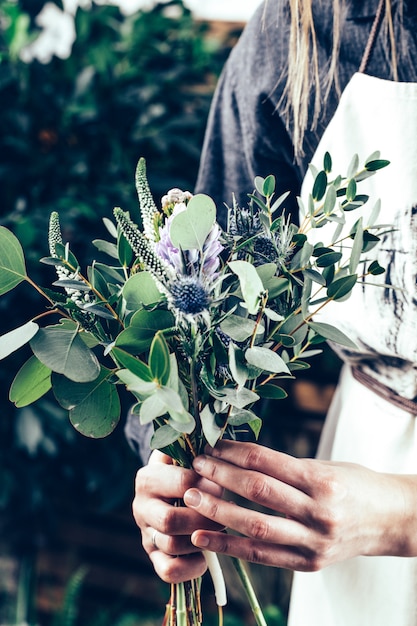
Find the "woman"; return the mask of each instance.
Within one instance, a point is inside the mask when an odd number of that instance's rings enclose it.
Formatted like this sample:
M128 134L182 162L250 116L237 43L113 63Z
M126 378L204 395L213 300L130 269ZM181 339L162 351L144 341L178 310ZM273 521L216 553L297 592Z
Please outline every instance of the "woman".
M210 116L197 189L213 196L221 207L235 192L241 205L252 188L254 175L275 174L279 192L299 192L309 161L320 164L325 150L331 153L337 171L345 171L354 152L364 161L375 149L392 162L385 172L365 182L367 194L382 201L381 223L394 224L395 230L384 237L379 248L379 260L387 269L386 280L397 289L358 288L347 302L328 309L328 317L357 341L358 352L340 353L346 364L326 422L317 459L296 459L252 443L223 442L194 461L194 471L171 466L167 457L154 452L148 465L138 472L133 511L155 571L166 581L178 581L201 575L206 565L198 549L208 549L260 563L295 570L289 620L290 626L402 626L417 625L417 597L414 590L417 577L417 339L417 141L417 8L412 1L355 1L269 0L257 12L232 53L219 84ZM223 487L271 510L271 515L243 508L220 499ZM187 507L181 510L170 505L173 498L183 497ZM220 532L224 525L241 533L236 536Z

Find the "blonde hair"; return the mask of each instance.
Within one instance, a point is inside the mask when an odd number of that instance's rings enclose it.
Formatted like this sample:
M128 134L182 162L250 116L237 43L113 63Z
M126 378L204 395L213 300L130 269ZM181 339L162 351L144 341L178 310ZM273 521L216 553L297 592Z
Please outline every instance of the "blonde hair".
M332 0L333 14L333 33L332 50L325 75L320 72L317 43L313 17L312 4L314 0L288 0L290 12L290 29L288 55L288 61L286 69L286 82L283 94L284 112L287 123L293 126L293 142L296 155L300 156L304 153L302 148L305 131L316 128L319 117L330 91L333 86L339 91L338 74L338 63L341 34L343 25L346 0ZM381 6L384 10L382 27L389 42L393 80L398 80L398 67L397 52L391 6L391 0L384 0ZM310 96L314 91L314 102L312 118L310 112ZM402 20L402 2L400 2L400 16Z

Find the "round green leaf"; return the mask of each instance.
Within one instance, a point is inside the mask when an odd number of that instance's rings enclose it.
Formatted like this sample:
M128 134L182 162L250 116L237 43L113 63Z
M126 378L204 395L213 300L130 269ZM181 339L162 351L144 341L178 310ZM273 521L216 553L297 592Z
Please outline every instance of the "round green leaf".
M42 363L33 355L20 369L17 373L12 383L9 394L10 401L14 403L17 409L31 404L48 392L51 387L51 370Z
M13 289L27 277L23 250L20 243L13 233L4 227L0 226L0 296Z
M165 330L174 326L175 322L171 312L163 310L153 310L155 311L140 310L134 314L130 322L130 326L119 334L115 343L116 347L120 347L133 354L138 355L144 352L149 348L156 333L160 330Z
M161 300L162 294L158 289L152 275L148 272L144 271L133 275L128 279L123 288L123 296L126 301L126 306L128 310L135 311L147 306L155 303Z
M61 406L69 410L69 417L74 428L82 434L92 438L102 438L107 436L115 429L120 417L120 402L116 386L108 381L113 372L103 368L96 380L88 383L75 383L62 376L54 374L52 380L54 394Z
M68 327L68 325L59 325L47 327L39 330L30 343L33 352L40 361L54 372L62 374L74 382L83 383L89 382L95 380L98 376L100 372L100 366L95 355L78 335L78 326L74 324L73 328Z
M195 249L202 250L204 243L212 228L216 219L216 207L214 201L208 196L204 194L197 194L191 198L186 209L175 216L170 227L170 238L174 246L183 250L188 250Z

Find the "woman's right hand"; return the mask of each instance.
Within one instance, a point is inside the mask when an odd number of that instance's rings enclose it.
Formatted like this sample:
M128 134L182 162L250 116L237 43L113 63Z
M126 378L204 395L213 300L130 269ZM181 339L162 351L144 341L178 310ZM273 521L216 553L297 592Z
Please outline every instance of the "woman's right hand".
M199 577L207 570L206 562L202 552L191 543L190 536L196 529L219 530L220 526L206 519L191 509L177 504L187 490L193 487L221 497L221 489L206 479L201 478L191 469L185 469L173 464L171 458L158 451L153 451L148 464L137 472L135 486L135 495L132 506L134 518L142 534L142 543L159 577L166 582L175 583Z

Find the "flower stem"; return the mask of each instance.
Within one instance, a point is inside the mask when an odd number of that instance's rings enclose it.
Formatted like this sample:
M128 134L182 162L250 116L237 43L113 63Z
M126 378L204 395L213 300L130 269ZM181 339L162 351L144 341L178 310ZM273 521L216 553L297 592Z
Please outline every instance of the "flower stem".
M232 562L238 574L243 586L256 621L258 626L268 626L263 615L259 602L257 598L244 563L239 559L231 557Z

